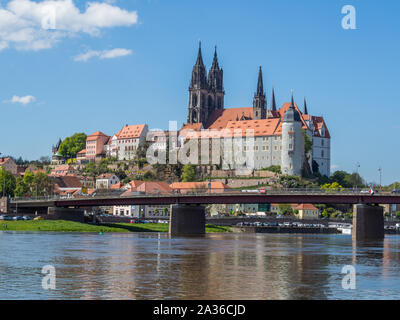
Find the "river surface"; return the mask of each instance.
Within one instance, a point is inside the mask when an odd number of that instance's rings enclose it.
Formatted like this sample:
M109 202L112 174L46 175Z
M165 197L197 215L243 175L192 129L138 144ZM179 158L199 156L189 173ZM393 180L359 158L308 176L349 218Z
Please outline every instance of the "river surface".
M113 234L0 232L0 299L241 299L400 299L400 235L387 235L384 241L357 244L353 244L351 236L343 235L249 234L209 234L204 237L188 238L170 238L168 234L146 233ZM51 264L56 270L56 290L42 289L42 267ZM355 267L355 289L343 289L342 284L343 274L342 269L346 264Z

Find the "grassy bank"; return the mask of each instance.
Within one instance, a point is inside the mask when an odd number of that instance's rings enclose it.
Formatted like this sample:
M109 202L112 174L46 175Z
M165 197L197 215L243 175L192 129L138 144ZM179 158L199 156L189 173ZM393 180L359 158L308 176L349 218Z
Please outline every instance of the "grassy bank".
M92 232L96 233L105 232L105 233L112 232L168 232L169 224L155 224L150 223L146 224L112 223L97 225L68 221L59 220L55 221L51 220L41 220L39 221L0 221L0 231L4 230L13 231L40 231L63 232ZM222 227L210 225L206 225L206 233L227 232L232 232L229 227Z

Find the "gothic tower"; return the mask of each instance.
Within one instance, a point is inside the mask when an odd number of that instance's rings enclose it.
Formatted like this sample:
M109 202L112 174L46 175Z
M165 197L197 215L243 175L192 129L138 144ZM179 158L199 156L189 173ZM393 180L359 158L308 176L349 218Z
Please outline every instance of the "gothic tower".
M216 46L215 48L213 62L208 74L208 88L209 90L207 100L207 104L210 115L213 110L220 109L224 109L224 96L225 94L223 84L223 69L219 67L217 55Z
M200 41L197 59L192 71L192 75L191 82L189 89L189 102L188 119L188 123L205 123L208 118L208 109L207 104L208 88L206 70L203 62L201 48L201 43Z
M303 114L308 115L308 111L307 106L306 99L304 96L304 110Z
M253 119L265 119L266 117L266 99L263 87L263 83L262 72L261 66L260 65L259 71L257 87L257 91L255 94L253 102Z
M267 117L270 118L274 117L275 115L276 110L277 112L276 102L275 98L274 87L272 87L271 104L270 110L269 108L267 111Z
M304 159L304 135L302 129L302 125L301 118L299 112L294 108L293 92L292 94L291 101L291 105L285 113L282 123L282 140L281 163L281 169L283 174L290 175L301 175L301 171Z

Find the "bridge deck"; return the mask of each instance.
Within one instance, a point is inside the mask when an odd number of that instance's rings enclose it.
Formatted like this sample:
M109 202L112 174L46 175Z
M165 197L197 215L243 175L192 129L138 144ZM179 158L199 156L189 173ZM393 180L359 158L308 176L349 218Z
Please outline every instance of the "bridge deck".
M139 194L127 197L113 196L106 196L84 197L65 199L58 198L46 199L22 199L11 201L12 206L25 207L47 207L51 206L60 207L80 207L101 206L124 205L157 205L180 204L242 204L265 203L299 203L350 204L400 204L400 195L394 194L379 194L373 195L357 193L346 193L302 192L284 191L282 192L273 192L261 193L239 192L180 194Z

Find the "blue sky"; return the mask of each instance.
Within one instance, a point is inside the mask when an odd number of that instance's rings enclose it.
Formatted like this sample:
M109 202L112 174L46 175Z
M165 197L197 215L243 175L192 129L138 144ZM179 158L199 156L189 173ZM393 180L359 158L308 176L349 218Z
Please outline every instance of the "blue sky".
M168 120L187 121L188 86L200 38L202 42L204 62L208 68L212 61L214 45L218 48L219 61L224 70L225 107L240 107L251 106L257 79L258 66L262 65L268 102L274 84L278 105L288 101L293 87L296 103L301 104L306 95L310 114L324 116L332 137L332 170L354 171L358 161L360 165L359 172L369 181L379 182L378 168L382 166L382 179L384 184L400 179L400 173L397 163L400 153L396 139L400 128L399 87L399 21L400 1L281 0L267 1L207 1L139 0L91 1L103 3L109 7L96 7L100 14L83 15L87 9L87 1L80 0L70 1L81 13L71 10L71 15L60 19L59 27L63 30L43 35L38 28L27 32L22 21L2 23L1 13L30 3L43 1L13 0L13 7L9 6L11 0L1 0L0 11L0 108L1 112L0 141L0 152L29 159L36 159L43 155L50 155L52 146L57 140L78 132L92 133L99 130L111 136L124 125L146 123L153 128L168 128ZM346 30L341 27L342 6L352 4L356 10L356 30ZM37 19L32 9L22 11L23 23ZM80 62L78 56L89 53L90 58ZM125 49L111 58L104 58L108 55L112 57L115 49ZM101 14L104 8L110 17ZM120 11L111 12L110 7Z

